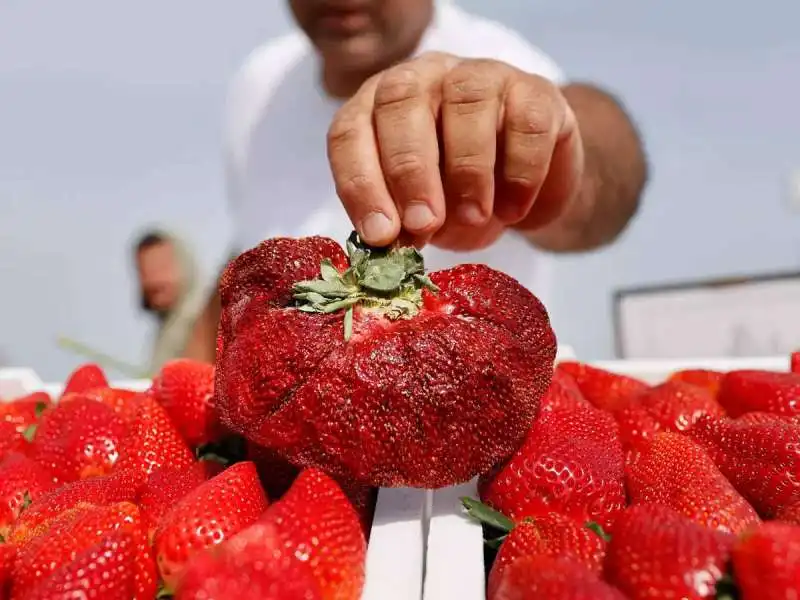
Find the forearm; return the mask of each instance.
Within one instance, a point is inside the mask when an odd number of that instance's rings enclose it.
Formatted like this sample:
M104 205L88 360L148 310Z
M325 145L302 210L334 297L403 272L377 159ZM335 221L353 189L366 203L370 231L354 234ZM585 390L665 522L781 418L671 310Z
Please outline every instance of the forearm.
M566 208L560 216L543 228L523 232L537 247L554 252L577 252L591 250L610 243L620 235L636 212L647 178L648 169L641 141L634 125L618 102L605 92L587 84L572 84L563 88L563 93L574 112L580 128L584 152L584 172L581 186L573 198L567 199Z

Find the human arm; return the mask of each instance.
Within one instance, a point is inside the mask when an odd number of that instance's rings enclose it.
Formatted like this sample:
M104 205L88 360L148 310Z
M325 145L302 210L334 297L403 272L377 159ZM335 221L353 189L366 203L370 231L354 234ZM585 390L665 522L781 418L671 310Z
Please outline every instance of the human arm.
M648 177L648 167L641 139L632 121L619 101L611 95L594 85L583 83L573 83L562 87L561 92L574 112L581 134L584 152L584 167L581 185L578 192L559 217L543 228L527 230L524 222L516 227L538 247L554 252L571 252L591 250L614 241L635 215Z
M184 357L213 364L215 360L216 348L216 336L221 313L220 298L218 288L215 286L206 304L196 319L191 331L184 353Z
M464 59L436 52L396 66L370 79L353 98L342 107L332 123L328 138L329 159L339 195L361 238L374 245L390 244L402 234L418 246L429 242L445 248L471 250L489 245L508 228L523 229L531 240L547 249L565 251L592 248L605 242L623 228L628 219L617 210L609 220L607 209L617 201L605 179L610 171L616 175L619 159L607 160L617 150L613 144L596 144L611 126L601 121L612 109L598 109L603 93L592 94L569 85L562 90L550 81L498 61ZM640 191L642 185L625 180L624 186ZM583 140L581 127L588 131L592 147ZM594 161L599 152L604 161ZM636 133L634 147L640 148Z

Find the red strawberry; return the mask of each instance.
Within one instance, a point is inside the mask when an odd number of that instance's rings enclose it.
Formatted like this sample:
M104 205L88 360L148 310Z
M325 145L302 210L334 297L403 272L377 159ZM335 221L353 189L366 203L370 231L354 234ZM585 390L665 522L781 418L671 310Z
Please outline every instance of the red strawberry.
M147 545L139 511L133 504L124 502L109 506L91 506L71 509L52 521L47 530L20 547L14 566L11 600L26 598L46 576L53 574L59 566L72 562L81 554L95 546L107 536L116 532L124 532L131 536L136 551L133 561L127 566L133 571L135 592L132 600L151 600L157 591L155 567L152 554Z
M791 504L781 507L774 516L775 520L794 524L800 526L800 500Z
M254 465L249 462L241 462L230 467L215 477L201 484L182 498L163 516L155 536L155 549L160 572L167 588L174 591L190 559L204 549L220 543L255 522L267 508L267 501L261 488Z
M275 523L256 523L236 535L228 541L217 547L217 551L202 553L192 560L182 579L175 600L223 600L229 598L239 600L323 600L309 561L300 560L293 554L286 551Z
M717 399L731 417L737 417L746 413L759 411L791 416L800 415L800 373L786 373L752 370L741 370L727 373L722 381Z
M704 369L687 369L674 372L669 378L669 381L677 381L703 388L715 396L718 392L724 373L719 371Z
M527 517L544 515L554 511L564 514L580 522L595 521L606 527L625 505L624 484L624 458L614 419L610 414L590 406L567 408L550 407L545 404L520 450L507 462L482 477L478 483L482 501L517 522Z
M790 363L790 368L791 372L796 373L800 373L800 350L791 354Z
M655 504L644 504L630 507L616 520L607 549L604 573L606 581L617 587L631 600L679 598L687 600L714 599L716 584L723 576L735 539L733 535L710 529L693 522L667 507Z
M571 408L577 406L581 406L586 407L591 405L583 395L574 378L564 370L556 368L551 383L542 399L541 408Z
M82 393L80 396L91 399L106 405L114 411L125 423L129 424L134 421L135 413L138 403L137 399L142 393L131 390L118 388L104 387L106 388L98 388Z
M40 496L22 513L15 524L11 534L11 540L16 543L21 543L39 534L47 529L50 522L66 511L80 506L95 505L107 505L134 500L140 484L140 479L127 472L118 472L111 475L76 481L54 489Z
M49 470L59 482L67 482L82 478L106 474L110 472L118 458L121 444L127 433L127 426L111 409L99 403L82 397L73 396L64 398L61 403L44 415L36 431L31 456Z
M678 381L668 381L662 384L649 388L636 396L635 404L615 413L620 429L620 435L626 448L637 448L648 441L659 431L678 432L687 430L701 417L707 415L718 417L724 416L724 411L709 392L702 388Z
M734 419L735 423L742 425L757 425L774 423L791 425L792 424L800 424L800 415L796 416L778 415L772 413L762 412L748 412Z
M223 434L213 403L214 395L214 365L188 359L178 359L166 363L154 379L151 391L159 403L165 408L180 432L190 445L197 447L217 439Z
M597 574L589 570L583 564L561 557L537 554L522 557L507 568L498 582L495 590L488 595L488 600L529 600L536 599L567 600L625 600L625 596L620 592L601 580Z
M98 388L108 387L109 383L101 367L93 363L89 363L78 367L69 375L65 383L62 393L62 397L72 393L83 393Z
M601 572L606 543L598 534L570 519L556 513L524 521L512 529L503 542L493 564L488 581L488 595L491 599L497 595L506 570L515 562L527 556L538 555L567 558L581 564L585 568L598 574Z
M622 409L630 405L634 397L648 388L647 384L637 379L597 368L584 363L569 361L562 361L557 365L557 370L562 370L573 377L584 397L597 408L613 411Z
M58 567L50 576L35 586L33 592L25 596L25 600L70 600L78 598L96 598L104 600L130 600L136 596L136 574L133 567L136 561L137 553L147 552L146 548L137 547L135 538L124 531L117 531L107 536L101 541L76 555L74 560Z
M31 445L23 433L19 432L13 423L4 421L0 421L0 461L9 455L17 453L22 454L29 454Z
M712 419L707 417L698 421L690 431L693 438L705 448L722 473L764 518L771 518L784 506L790 505L800 500L800 487L797 482L797 474L800 470L800 426L776 421L757 424L743 423L728 419Z
M7 539L13 525L26 505L36 500L54 487L53 478L49 473L31 459L21 454L11 454L0 463L0 538Z
M800 526L775 522L766 522L744 535L733 548L732 557L733 572L742 600L783 600L800 597Z
M300 474L291 488L281 500L271 506L260 522L266 524L274 525L287 555L308 563L320 587L322 600L358 600L361 596L365 578L366 544L357 513L337 483L318 469L307 469Z
M210 478L216 476L221 471L222 467L219 463L211 461L200 461L185 470L161 469L153 472L139 491L137 503L142 513L143 520L151 536L162 518L176 502Z
M722 474L702 447L688 437L674 433L658 433L648 447L626 468L626 480L629 500L634 504L658 503L667 506L700 524L718 530L738 534L760 521L754 509L734 488Z
M10 591L13 567L16 556L16 546L5 543L0 543L0 600L6 600Z
M316 237L300 239L274 238L241 255L227 267L220 286L223 314L219 330L216 399L224 424L258 444L269 447L294 464L320 467L335 475L377 486L439 487L465 481L505 459L520 446L552 375L556 343L545 309L537 299L514 280L483 265L464 265L425 277L421 255L412 248L385 250L365 248L353 237L348 244L349 260L334 241Z
M138 473L144 479L156 470L164 468L183 470L195 463L195 456L172 422L165 410L151 396L142 394L135 397L132 401L136 403L133 413L133 419L128 436L123 441L123 447L118 464L118 469Z
M44 411L52 406L52 401L49 395L45 392L35 392L28 395L9 402L0 403L0 423L5 423L12 424L19 434L25 433L31 425L35 425ZM11 431L5 428L1 431Z

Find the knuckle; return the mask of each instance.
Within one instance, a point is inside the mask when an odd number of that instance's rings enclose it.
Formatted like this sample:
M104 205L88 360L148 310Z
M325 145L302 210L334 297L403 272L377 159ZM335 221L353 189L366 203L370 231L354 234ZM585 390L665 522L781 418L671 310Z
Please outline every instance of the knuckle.
M359 136L357 123L353 119L341 116L334 119L329 128L327 134L327 145L329 150L343 147L355 143Z
M404 64L395 67L384 73L378 83L375 93L375 107L380 108L409 102L421 97L423 93L422 85L417 70L410 64Z
M386 158L385 174L391 179L395 180L418 179L424 176L426 169L418 153L411 150L401 150L393 153Z
M513 132L535 136L548 135L557 129L558 104L556 100L557 91L553 84L542 78L535 78L539 81L521 81L514 84L510 91L507 101L508 126Z
M487 178L491 175L492 167L488 162L484 154L476 152L467 152L448 157L446 166L449 176L471 180Z
M466 105L473 104L484 105L500 95L500 82L496 71L491 68L491 61L471 61L463 63L452 70L445 77L443 83L443 95L445 102Z
M369 178L363 174L354 174L348 176L340 181L337 181L336 188L337 195L345 202L351 203L360 201L368 197L373 186Z

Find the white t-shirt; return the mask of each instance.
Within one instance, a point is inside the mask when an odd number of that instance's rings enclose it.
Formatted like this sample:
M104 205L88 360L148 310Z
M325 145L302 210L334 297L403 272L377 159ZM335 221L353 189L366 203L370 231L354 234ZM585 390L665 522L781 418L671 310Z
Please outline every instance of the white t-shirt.
M225 153L231 206L237 250L245 250L270 237L287 236L325 235L343 243L353 228L336 194L326 154L326 132L341 103L326 96L320 85L317 57L311 44L301 32L294 32L263 45L252 53L232 83L225 122ZM563 84L563 75L555 63L518 34L499 24L467 13L450 3L439 0L435 5L434 18L417 51L441 51L464 57L496 59ZM550 291L551 265L547 257L530 246L518 233L507 232L491 247L476 252L458 253L427 247L424 251L427 269L436 270L462 263L483 263L513 276L545 302Z

